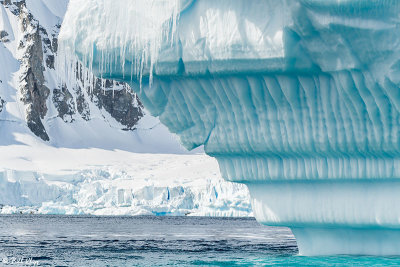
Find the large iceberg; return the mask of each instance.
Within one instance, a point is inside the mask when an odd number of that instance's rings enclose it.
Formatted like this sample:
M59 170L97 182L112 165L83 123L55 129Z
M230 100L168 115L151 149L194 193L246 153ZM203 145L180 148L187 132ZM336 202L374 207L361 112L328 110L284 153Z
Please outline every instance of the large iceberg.
M290 227L297 238L300 253L304 255L337 254L363 254L400 255L400 65L400 2L396 0L288 0L284 1L206 0L137 0L71 0L61 32L59 67L76 76L76 59L84 62L88 68L86 82L91 83L91 72L100 77L128 82L139 95L146 108L173 132L179 135L184 146L190 149L203 145L207 154L217 158L224 179L246 184L250 191L255 217L263 224Z

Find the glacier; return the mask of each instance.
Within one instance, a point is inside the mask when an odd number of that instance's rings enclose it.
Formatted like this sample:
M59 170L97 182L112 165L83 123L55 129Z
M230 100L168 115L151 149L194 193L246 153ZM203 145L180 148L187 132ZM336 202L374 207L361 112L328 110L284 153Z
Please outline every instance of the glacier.
M234 217L252 216L251 204L247 188L243 185L224 181L220 175L217 163L214 159L203 154L189 154L134 153L127 151L96 149L90 148L70 149L31 145L29 150L21 146L11 145L5 148L1 146L0 189L0 214L50 214L112 216L159 215L174 216L217 216Z
M137 92L146 108L174 133L178 135L183 145L190 150L204 144L205 152L217 159L222 176L227 180L247 184L251 195L254 215L261 224L290 227L295 235L302 255L351 254L400 255L400 179L400 112L400 35L397 30L400 25L400 3L395 0L306 0L264 1L224 0L179 1L71 0L60 34L60 55L57 67L74 76L76 61L82 61L95 76L127 82ZM91 75L87 75L86 83L91 83Z

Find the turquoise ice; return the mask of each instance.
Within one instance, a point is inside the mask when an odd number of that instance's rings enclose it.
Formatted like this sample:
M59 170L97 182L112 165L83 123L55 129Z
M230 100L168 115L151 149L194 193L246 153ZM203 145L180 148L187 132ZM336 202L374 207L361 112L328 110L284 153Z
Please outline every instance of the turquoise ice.
M246 184L250 190L254 212L258 221L265 225L289 226L296 237L302 255L349 254L400 255L400 124L400 2L395 0L289 0L285 1L205 0L183 1L71 0L60 37L61 41L59 67L73 75L76 70L76 60L83 61L96 76L129 82L140 97L146 108L173 132L178 134L183 144L189 149L204 145L206 153L216 158L225 179ZM86 80L90 85L90 74Z

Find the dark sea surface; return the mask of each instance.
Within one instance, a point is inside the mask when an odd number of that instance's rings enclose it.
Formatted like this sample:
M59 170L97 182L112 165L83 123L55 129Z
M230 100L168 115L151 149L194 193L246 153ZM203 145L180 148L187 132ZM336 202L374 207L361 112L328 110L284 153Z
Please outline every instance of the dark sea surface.
M307 257L299 256L294 237L289 229L261 226L252 218L219 218L197 217L107 217L73 216L10 215L1 215L0 220L0 266L31 266L35 264L42 266L177 266L364 266L400 266L400 258L354 257L343 256L339 257Z

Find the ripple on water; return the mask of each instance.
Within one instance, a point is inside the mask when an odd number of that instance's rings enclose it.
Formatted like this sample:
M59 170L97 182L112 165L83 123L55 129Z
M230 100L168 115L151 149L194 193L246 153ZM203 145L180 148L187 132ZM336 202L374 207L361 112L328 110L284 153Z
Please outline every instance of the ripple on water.
M299 256L295 240L289 229L285 228L274 228L260 226L253 218L212 218L190 217L111 217L69 216L29 216L19 215L17 216L0 216L0 261L5 257L23 258L38 261L40 265L59 266L164 266L169 264L184 266L270 266L274 265L287 266L335 266L339 265L368 266L400 266L400 257L305 257Z

